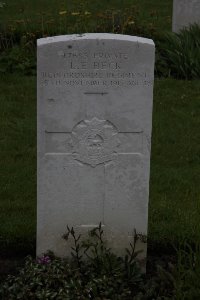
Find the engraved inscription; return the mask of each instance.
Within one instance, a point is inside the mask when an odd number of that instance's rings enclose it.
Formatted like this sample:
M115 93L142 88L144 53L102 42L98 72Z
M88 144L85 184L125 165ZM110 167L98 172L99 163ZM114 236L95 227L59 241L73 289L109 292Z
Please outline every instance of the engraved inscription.
M39 74L41 78L41 82L43 86L70 87L74 88L82 86L86 87L101 86L106 88L113 87L129 87L140 86L147 87L153 85L153 78L146 72L133 72L129 72L130 62L134 59L127 52L95 52L89 53L78 51L69 52L64 49L57 52L58 58L63 67L63 71L49 70L44 70Z
M77 51L71 52L64 51L60 50L62 51L58 51L58 56L62 58L66 61L67 67L68 69L77 70L83 70L87 69L102 70L109 69L114 70L121 69L122 63L122 62L127 60L128 59L128 55L129 54L125 53L97 52L90 53Z
M72 131L72 143L73 151L72 151L74 159L85 163L89 164L94 167L99 164L107 162L112 160L114 156L117 152L117 149L119 145L118 132L115 126L111 122L104 120L100 120L96 118L91 119L93 120L86 120L82 121L75 126Z
M153 81L146 72L134 72L112 71L113 72L103 71L92 72L86 71L74 71L72 70L68 72L41 72L40 77L41 75L42 84L45 86L70 87L84 86L87 87L101 86L106 88L107 87L117 87L140 86L147 87L152 85Z

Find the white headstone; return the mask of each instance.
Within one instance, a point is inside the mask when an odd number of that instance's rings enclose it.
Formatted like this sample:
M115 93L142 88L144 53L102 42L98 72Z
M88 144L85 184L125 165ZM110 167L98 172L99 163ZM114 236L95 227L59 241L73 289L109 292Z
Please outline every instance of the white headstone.
M174 0L173 5L173 23L172 28L173 32L179 32L181 28L187 27L191 24L198 23L200 23L200 0Z
M154 72L154 44L152 40L131 36L108 34L84 34L78 35L50 37L38 40L38 187L37 230L37 255L41 254L48 250L52 250L58 255L63 256L67 254L69 249L61 236L65 233L67 225L75 227L75 231L83 234L102 223L105 234L109 244L120 255L133 239L135 229L137 233L146 236L147 232L151 138L153 90ZM145 257L146 245L141 242L140 247L144 248L143 256Z

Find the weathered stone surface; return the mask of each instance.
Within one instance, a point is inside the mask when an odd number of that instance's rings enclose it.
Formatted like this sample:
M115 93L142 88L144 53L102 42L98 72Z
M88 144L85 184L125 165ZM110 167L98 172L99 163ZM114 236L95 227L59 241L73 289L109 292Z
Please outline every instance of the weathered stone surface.
M87 34L81 35L64 36L47 38L38 40L38 188L37 251L38 255L50 249L58 255L63 256L69 253L69 248L61 237L66 231L67 224L74 227L77 232L85 233L95 227L102 221L104 231L109 244L115 251L122 254L124 249L133 240L134 230L143 235L147 235L150 160L152 114L154 58L154 44L152 40L137 37L107 34ZM145 257L146 245L141 241L138 245L144 249L143 257Z
M200 23L200 0L174 0L173 5L173 23L172 28L173 32L179 32L181 28L187 27L191 24L198 23Z

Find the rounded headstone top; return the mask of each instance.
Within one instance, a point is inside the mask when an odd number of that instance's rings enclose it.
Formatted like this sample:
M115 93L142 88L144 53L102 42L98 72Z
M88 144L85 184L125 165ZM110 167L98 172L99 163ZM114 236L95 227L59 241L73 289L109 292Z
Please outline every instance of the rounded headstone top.
M37 41L37 45L40 46L52 43L64 42L78 40L90 40L94 39L105 40L116 40L121 41L136 42L144 44L146 44L154 46L154 43L152 39L149 39L141 37L126 35L117 34L103 33L86 33L84 34L62 35L38 39Z

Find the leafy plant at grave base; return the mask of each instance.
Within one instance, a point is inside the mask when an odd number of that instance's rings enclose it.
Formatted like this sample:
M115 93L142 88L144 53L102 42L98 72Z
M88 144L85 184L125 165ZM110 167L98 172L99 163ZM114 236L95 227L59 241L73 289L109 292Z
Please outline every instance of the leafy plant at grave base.
M0 297L2 300L27 299L68 299L72 300L79 299L132 299L133 296L138 294L142 280L142 276L139 268L136 262L137 252L135 251L136 243L138 238L135 234L134 242L129 251L127 248L127 254L124 258L115 256L106 245L103 239L103 231L100 223L98 228L91 231L89 240L81 241L81 236L76 236L73 228L67 227L67 233L63 236L66 241L71 237L75 245L72 248L72 260L57 258L50 252L35 261L32 257L28 257L24 268L20 272L18 276L9 276L7 280L0 286Z
M91 231L89 239L83 241L80 235L77 236L73 228L67 227L67 233L62 237L67 241L72 238L72 260L57 258L51 251L36 260L29 256L26 260L25 266L20 271L18 276L9 276L0 286L0 299L4 300L29 299L37 300L41 299L74 300L80 299L111 300L167 300L171 299L184 300L199 300L200 292L199 284L200 276L200 244L196 244L194 249L185 242L177 250L177 265L175 266L169 263L165 269L160 266L157 267L157 272L146 276L142 275L136 261L138 253L135 249L138 238L136 232L133 244L124 257L119 257L113 254L103 239L103 230L100 222L99 226Z
M200 78L200 25L195 24L187 28L182 29L179 33L170 33L164 36L164 38L159 42L157 44L158 51L157 56L156 71L158 75L171 76L176 78L187 79L196 79Z
M80 235L76 238L73 228L68 228L68 232L64 237L67 241L70 235L73 237L74 245L72 255L75 264L84 278L90 278L89 282L86 282L87 290L90 290L90 297L93 298L101 295L110 299L124 299L123 297L131 295L137 290L137 286L141 281L141 274L140 269L136 261L136 258L139 252L135 250L137 239L138 241L138 237L135 233L134 243L130 245L132 250L126 249L127 253L124 258L118 257L112 253L110 248L107 248L105 241L103 239L103 231L100 222L99 226L90 232L90 237L92 238L79 243ZM87 262L86 267L83 259L82 261L83 256L87 257Z

